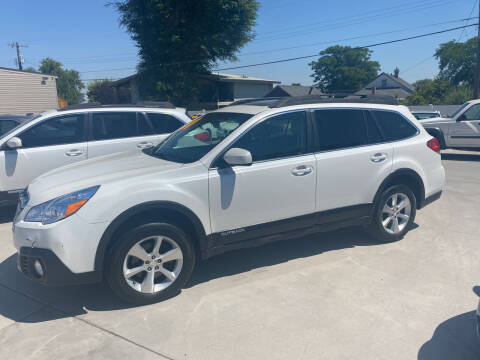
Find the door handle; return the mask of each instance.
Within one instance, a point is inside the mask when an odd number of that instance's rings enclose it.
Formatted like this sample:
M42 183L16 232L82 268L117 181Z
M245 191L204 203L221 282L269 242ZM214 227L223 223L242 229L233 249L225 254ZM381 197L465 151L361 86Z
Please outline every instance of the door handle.
M370 158L372 162L381 162L387 159L387 155L385 154L380 153L376 153Z
M77 149L73 149L68 151L64 154L67 156L73 157L74 156L78 156L83 154L83 151Z
M313 171L313 167L309 166L302 165L297 167L292 170L292 174L295 176L302 176L307 175Z
M153 143L149 142L141 142L137 144L137 148L140 149L144 149L149 148L154 146Z

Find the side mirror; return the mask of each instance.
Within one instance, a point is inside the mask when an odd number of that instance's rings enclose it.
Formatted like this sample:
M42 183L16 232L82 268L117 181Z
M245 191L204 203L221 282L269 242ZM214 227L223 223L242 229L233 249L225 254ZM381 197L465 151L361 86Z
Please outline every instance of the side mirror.
M224 154L223 158L226 163L232 166L248 166L252 164L252 157L251 153L247 150L239 148L231 148Z
M11 137L6 143L7 147L10 149L14 149L21 148L22 146L22 140L18 137Z

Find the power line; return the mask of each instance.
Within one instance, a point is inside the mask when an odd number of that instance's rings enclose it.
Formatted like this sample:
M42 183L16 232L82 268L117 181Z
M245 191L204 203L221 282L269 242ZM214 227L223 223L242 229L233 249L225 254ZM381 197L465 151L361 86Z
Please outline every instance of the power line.
M474 4L468 16L469 19L472 15L478 1L479 0L475 0L474 3ZM460 41L464 34L465 30L465 28L463 28L461 33L458 39L457 38L457 42L461 42ZM466 21L468 21L467 18Z
M359 46L355 48L369 48L389 44L406 41L433 35L449 32L460 29L479 25L477 22L476 24L472 24L444 30L419 35L415 36L383 42L378 43L364 46ZM310 58L319 56L317 54L312 54L314 55L309 55L273 61L248 65L232 67L220 69L213 70L214 72L237 69L253 67L272 64L294 61L297 60Z

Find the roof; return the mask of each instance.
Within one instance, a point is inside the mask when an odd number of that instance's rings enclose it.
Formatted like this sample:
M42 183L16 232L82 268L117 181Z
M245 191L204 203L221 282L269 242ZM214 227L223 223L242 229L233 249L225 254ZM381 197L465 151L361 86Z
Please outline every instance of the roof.
M412 94L402 88L396 88L380 89L376 88L376 94L382 95L386 95L391 96L402 99L407 97L408 96ZM354 93L357 95L365 95L372 94L372 90L370 89L362 89Z
M264 83L279 84L281 81L252 77L248 77L243 75L239 75L220 73L208 73L204 74L197 74L198 77L207 79L214 80L221 82L243 82L260 83ZM114 81L111 85L116 86L126 83L136 78L138 74L134 74L127 77Z
M291 96L292 97L296 96L315 95L320 95L323 93L319 89L313 86L291 85L278 85L268 93L265 97L277 96L281 96L279 92L283 93L287 96Z
M390 74L383 72L382 73L364 87L363 89L370 89L373 87L372 83L373 83L379 78L383 76L387 77L388 78L392 81L398 83L399 87L405 89L409 94L414 92L415 91L415 87L403 79L399 77L396 77ZM380 90L382 88L377 87L377 90Z
M34 71L30 71L14 69L4 67L0 67L0 70L6 70L15 72L31 74L35 74L45 76L49 76L53 77L58 78L58 76Z

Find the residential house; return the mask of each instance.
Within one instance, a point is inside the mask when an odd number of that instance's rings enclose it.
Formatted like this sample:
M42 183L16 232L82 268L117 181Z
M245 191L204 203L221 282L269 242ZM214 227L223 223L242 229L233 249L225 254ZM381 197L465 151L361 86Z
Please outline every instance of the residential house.
M30 113L40 113L49 110L58 108L58 104L56 82L56 76L33 72L0 67L0 114L11 114L20 115Z
M404 99L415 92L415 87L403 79L398 76L399 74L397 69L394 74L388 74L384 72L360 90L354 93L358 95L370 94L374 93L384 95L389 95L394 97L400 100Z
M220 73L211 73L209 74L200 74L196 75L200 90L200 96L199 103L193 105L199 108L212 109L229 105L233 102L242 99L263 97L272 90L274 84L279 84L280 81L236 75ZM115 81L111 86L116 89L117 94L125 94L122 96L118 96L120 103L134 103L145 100L139 94L137 83L137 74Z
M313 86L291 85L277 85L269 92L264 97L292 97L296 96L315 95L322 95L322 92L317 88Z

